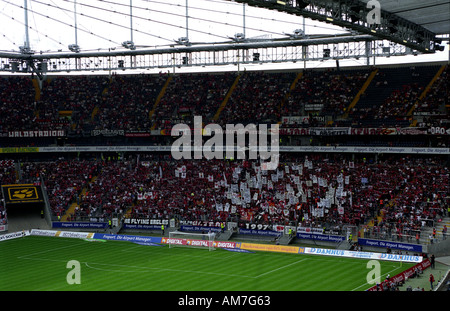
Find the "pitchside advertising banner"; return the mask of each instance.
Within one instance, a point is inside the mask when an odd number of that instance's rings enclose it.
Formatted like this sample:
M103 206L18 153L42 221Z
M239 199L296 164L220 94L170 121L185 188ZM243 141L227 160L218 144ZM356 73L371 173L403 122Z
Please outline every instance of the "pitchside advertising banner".
M423 263L423 257L421 256L366 252L344 250L301 247L279 245L224 241L211 241L194 239L176 238L121 235L81 232L45 230L33 229L30 235L54 237L89 239L129 241L136 243L146 243L149 245L167 245L171 244L187 246L198 246L209 247L211 242L213 247L217 248L254 251L261 251L276 252L296 254L304 254L328 256L354 258L416 263ZM18 232L4 239L21 237L26 234Z
M39 185L31 184L15 184L11 185L2 185L3 196L7 205L10 204L39 203L44 202L41 188Z

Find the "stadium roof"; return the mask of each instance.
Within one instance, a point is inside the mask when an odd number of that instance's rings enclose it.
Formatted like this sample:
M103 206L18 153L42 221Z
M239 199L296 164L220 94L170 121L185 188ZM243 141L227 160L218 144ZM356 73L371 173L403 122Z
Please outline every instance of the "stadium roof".
M447 57L450 53L442 53L450 47L435 35L450 36L450 0L378 0L381 10L381 22L368 23L368 13L372 10L367 5L370 0L202 0L191 4L187 0L167 1L153 0L117 1L61 0L57 4L52 0L0 0L3 7L0 13L1 20L10 20L11 26L0 31L0 72L26 72L40 61L50 65L42 67L47 71L106 70L99 63L108 65L112 62L118 66L108 66L107 70L138 69L136 63L140 62L142 68L165 68L226 65L234 66L245 61L240 51L249 51L245 56L248 65L277 64L283 62L296 63L301 61L306 68L306 62L325 62L329 60L346 60L357 63L360 58L373 59L398 56L430 54L430 61ZM220 54L224 61L217 61L218 50L227 52ZM116 57L118 61L105 59L99 57ZM138 55L139 59L124 58ZM93 62L97 64L95 68L90 67ZM259 56L252 60L253 54Z
M450 34L450 0L426 0L428 1L420 0L379 0L382 9L387 11L421 26L438 35ZM359 0L366 3L370 0Z

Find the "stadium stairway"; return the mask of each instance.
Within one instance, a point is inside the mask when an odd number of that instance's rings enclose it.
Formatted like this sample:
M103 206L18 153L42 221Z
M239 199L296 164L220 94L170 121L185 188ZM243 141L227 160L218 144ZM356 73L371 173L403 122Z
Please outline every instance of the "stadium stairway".
M408 112L407 115L410 116L412 115L419 102L425 98L428 92L436 81L444 71L446 67L446 65L442 65L435 75L429 83L425 88L415 103Z
M218 120L221 113L227 104L239 81L241 77L241 75L238 75L230 88L227 93L225 97L217 111L213 117L213 121L217 121Z
M280 112L284 106L284 105L291 95L291 93L295 88L298 82L303 76L303 71L299 73L298 73L296 77L292 83L291 84L289 90L285 95L281 103ZM281 122L280 120L279 125Z
M225 230L227 231L217 233L215 238L216 240L225 241L229 240L232 236L234 232L233 230Z
M443 232L444 224L448 229L450 225L450 217L444 217L439 221L435 222L435 226L433 227L424 227L421 231L421 240L420 238L421 243L425 243L430 244L431 242L430 236L432 236L433 232L433 228L436 228L436 236L434 239L433 243L438 243L444 239ZM448 231L447 232L446 239L450 238Z
M94 121L96 115L99 114L100 110L100 108L97 104L93 109L93 110L91 114L91 120ZM112 79L111 77L108 81L108 83L104 88L102 92L102 96L106 95L108 93L110 85L111 85Z
M157 108L166 91L168 86L174 77L171 75L169 75L166 81L156 99L152 109L149 113L149 120L151 120L153 115ZM154 130L156 126L156 122L152 125L151 130Z
M295 237L296 236L291 236L288 234L282 234L277 241L278 244L283 245L288 245L292 242Z
M73 202L66 211L64 215L61 217L61 221L67 221L68 217L74 214L76 207L78 207L80 206L76 203L78 202ZM86 194L87 190L87 188L85 185L79 195L80 197ZM94 182L97 178L97 176L94 176L89 183L90 183Z
M364 94L367 89L371 83L378 72L379 69L376 69L371 72L371 73L355 97L345 111L344 115L343 116L344 119L347 119L350 111L353 109L360 99L362 94Z
M99 112L100 109L99 106L95 106L91 114L91 120L93 121L95 117Z
M40 100L41 94L41 89L40 84L37 78L33 78L32 81L33 86L35 90L35 100L38 101Z
M372 113L374 113L374 109L378 107L388 99L395 91L402 90L403 86L415 83L419 86L425 87L433 78L440 67L435 66L413 67L405 67L401 70L398 68L381 68L373 78L373 80L352 109L348 111L349 117L351 117L351 110L357 109L372 109ZM388 119L380 120L376 120L369 114L366 119L360 121L363 121L362 125L369 127L376 127L382 124L389 124ZM405 120L409 125L411 123ZM394 124L397 124L396 119Z

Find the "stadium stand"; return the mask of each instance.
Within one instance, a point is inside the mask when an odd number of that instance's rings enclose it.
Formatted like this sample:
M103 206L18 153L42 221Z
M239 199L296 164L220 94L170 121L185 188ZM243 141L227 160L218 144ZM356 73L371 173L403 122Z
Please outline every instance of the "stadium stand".
M216 122L222 125L229 123L280 123L283 116L316 116L315 121L321 120L320 125L363 127L409 127L413 119L412 113L439 112L442 117L448 114L445 96L438 96L448 88L448 66L430 66L419 65L399 68L378 68L373 81L370 74L375 69L331 70L306 70L298 78L298 72L245 72L238 76L231 73L209 74L181 74L171 78L166 74L129 76L125 75L99 76L68 76L50 77L39 91L34 87L33 80L23 77L4 77L1 89L3 116L0 125L2 132L17 130L55 130L62 129L75 136L95 130L126 130L132 132L144 131L150 127L154 129L170 129L174 123L192 123L192 116L201 115L205 122ZM352 108L352 102L370 76L370 83ZM22 105L14 105L18 101ZM436 76L441 69L441 74Z
M2 78L1 89L0 147L103 146L150 145L169 146L173 140L169 133L173 124L184 123L192 126L193 116L202 116L204 123L276 123L289 130L321 128L336 129L344 127L354 130L370 128L376 132L360 135L341 135L331 134L311 136L282 135L281 145L355 146L390 147L448 147L445 136L426 135L429 128L438 125L446 128L448 119L448 66L411 65L406 67L391 67L273 72L218 73L167 75L58 76L49 78L39 90L33 79L17 76ZM0 176L2 184L23 183L45 184L54 221L80 221L101 222L114 217L224 221L270 225L299 225L326 229L343 234L346 226L358 226L364 236L415 242L417 233L434 226L437 220L448 215L446 208L449 204L448 156L392 154L282 153L278 170L265 174L259 171L260 161L216 160L175 161L168 152L141 153L137 152L110 153L106 152L67 153L61 156L42 153L1 155ZM419 135L380 135L387 129L417 128L421 131ZM30 131L50 131L61 130L63 134L55 137L30 137ZM2 206L2 221L6 223L6 213ZM428 236L421 236L420 243L428 242ZM284 118L296 120L287 123Z
M225 73L221 74L191 74L173 77L161 97L152 116L152 128L170 130L173 124L184 123L192 125L193 116L202 116L204 121L211 121L225 98L227 91L235 79L235 75L230 73Z
M172 159L169 155L138 154L129 156L122 160L80 159L63 159L53 162L21 162L22 182L45 183L49 193L50 203L55 219L86 221L104 221L112 216L129 214L133 218L143 218L162 219L226 221L249 222L269 225L274 223L282 225L298 224L321 228L330 228L341 233L345 225L362 225L371 223L365 236L380 236L387 239L412 240L423 227L433 226L435 220L446 215L445 207L448 202L448 169L441 158L411 157L388 157L382 160L362 159L353 162L350 157L341 155L284 155L279 169L274 173L265 174L258 170L258 162L211 160L181 161ZM329 197L331 191L340 193Z

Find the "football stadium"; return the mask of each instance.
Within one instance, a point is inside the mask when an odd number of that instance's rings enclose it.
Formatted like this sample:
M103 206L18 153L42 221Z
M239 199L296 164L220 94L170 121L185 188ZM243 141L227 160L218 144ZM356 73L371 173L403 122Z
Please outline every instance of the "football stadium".
M297 292L450 291L450 189L449 185L450 139L450 2L446 0L286 0L176 0L172 1L0 0L0 266L0 292L96 292L129 291L170 295L170 306L211 308L240 307L275 308L277 294Z

